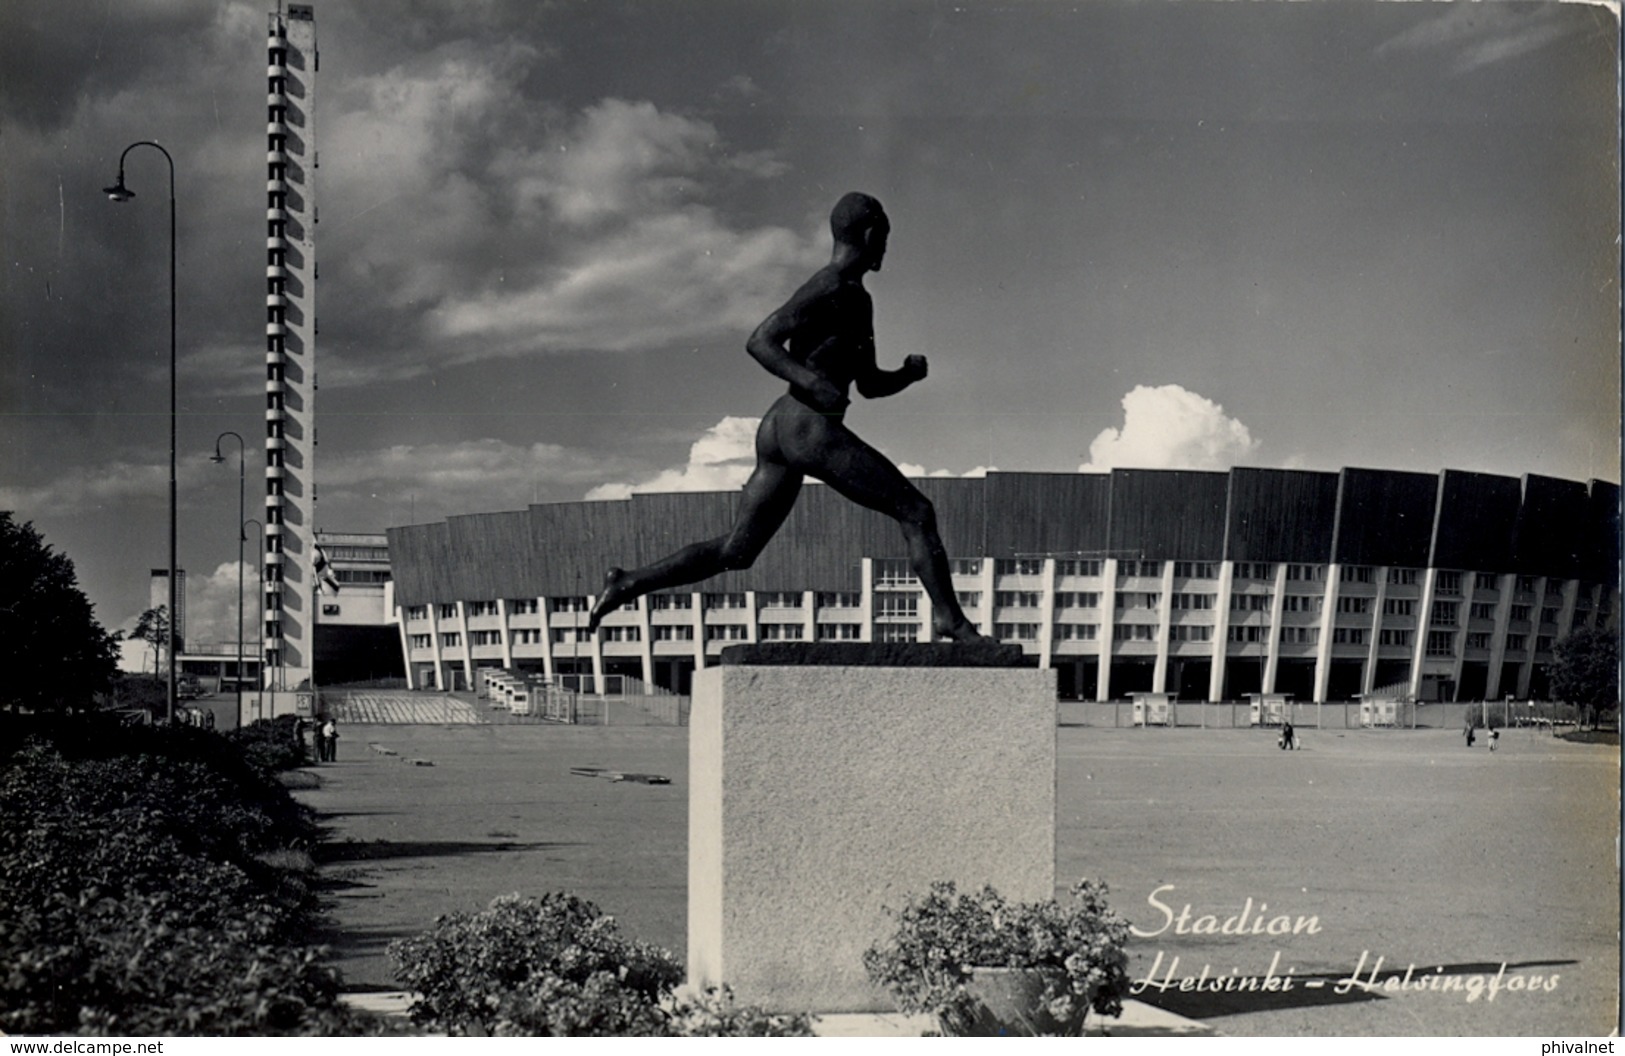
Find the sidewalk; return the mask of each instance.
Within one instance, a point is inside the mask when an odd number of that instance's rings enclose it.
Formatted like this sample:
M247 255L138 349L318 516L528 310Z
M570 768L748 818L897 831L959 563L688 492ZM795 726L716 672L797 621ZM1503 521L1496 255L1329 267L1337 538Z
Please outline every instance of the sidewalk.
M1122 1016L1107 1020L1097 1016L1089 1018L1086 1027L1086 1036L1140 1037L1159 1036L1165 1037L1213 1035L1213 1031L1203 1024L1136 1001L1125 1001ZM917 1037L937 1031L935 1017L923 1014L909 1015L897 1013L838 1013L814 1017L814 1033L821 1037ZM404 991L346 993L342 999L353 1008L384 1016L405 1016L412 996Z

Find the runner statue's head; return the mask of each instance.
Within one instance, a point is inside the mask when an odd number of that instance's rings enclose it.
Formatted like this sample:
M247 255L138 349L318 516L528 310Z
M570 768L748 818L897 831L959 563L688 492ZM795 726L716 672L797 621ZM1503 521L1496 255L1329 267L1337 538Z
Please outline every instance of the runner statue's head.
M832 211L830 221L832 234L838 250L843 246L858 250L864 260L867 270L879 271L886 251L890 227L889 221L880 202L872 196L859 192L849 192L839 200Z

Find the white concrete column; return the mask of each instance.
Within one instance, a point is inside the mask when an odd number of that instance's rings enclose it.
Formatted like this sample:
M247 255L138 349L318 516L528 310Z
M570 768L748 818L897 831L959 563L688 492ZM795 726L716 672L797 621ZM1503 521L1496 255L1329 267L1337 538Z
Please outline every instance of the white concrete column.
M544 677L551 684L556 684L556 671L552 638L551 615L547 597L538 597L537 602L541 620L541 640L543 648L542 656Z
M1372 624L1371 635L1368 645L1367 661L1361 677L1362 695L1370 695L1376 687L1375 681L1380 653L1380 644L1385 617L1383 610L1386 598L1387 568L1383 566L1373 568L1376 592L1372 602Z
M1260 689L1267 693L1275 693L1279 663L1280 639L1283 625L1284 600L1286 577L1286 562L1276 562L1274 569L1269 623L1266 638L1265 664Z
M1219 563L1219 577L1215 603L1213 655L1208 698L1210 702L1221 702L1224 698L1224 679L1228 653L1228 632L1230 624L1231 602L1235 564L1230 559Z
M1040 670L1051 669L1054 644L1054 631L1053 624L1055 608L1056 580L1056 558L1046 557L1043 563L1043 586L1040 597L1038 651Z
M1110 699L1110 678L1115 630L1117 558L1107 558L1102 561L1101 622L1099 641L1099 667L1097 673L1096 700L1103 702Z
M1173 575L1174 561L1163 561L1160 582L1160 603L1158 609L1158 630L1151 691L1158 693L1168 692L1166 686L1170 652Z
M473 667L471 635L468 626L466 601L460 600L456 602L457 608L457 621L460 628L463 659L461 663L464 674L465 685L471 688L473 684Z
M1432 624L1431 606L1435 595L1436 570L1430 567L1425 569L1422 596L1419 604L1421 609L1416 615L1416 637L1413 643L1412 659L1409 680L1409 694L1412 700L1418 700L1421 690L1427 653L1427 637Z
M1486 700L1500 699L1503 693L1502 676L1506 653L1506 637L1510 622L1510 611L1514 593L1515 577L1509 574L1504 574L1497 577L1498 596L1491 642L1488 680L1485 695Z
M502 653L502 662L504 669L512 670L514 665L509 624L509 614L505 598L497 598L496 602L499 621L499 642Z
M1332 660L1340 580L1339 566L1334 564L1327 567L1319 634L1316 651L1316 662L1314 678L1314 694L1316 702L1324 702L1329 697L1329 682Z
M863 557L861 561L860 626L860 641L869 642L873 640L874 578L873 561L872 557Z

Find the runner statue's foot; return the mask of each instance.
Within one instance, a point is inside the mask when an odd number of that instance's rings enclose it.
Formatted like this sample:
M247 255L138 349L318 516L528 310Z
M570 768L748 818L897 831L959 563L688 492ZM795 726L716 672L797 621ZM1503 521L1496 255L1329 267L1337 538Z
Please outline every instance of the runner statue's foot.
M623 583L627 575L624 570L618 567L612 567L605 575L604 587L598 601L591 611L587 625L588 634L596 633L603 616L615 610L626 600L627 590Z
M988 645L997 645L1001 644L997 639L981 634L969 620L962 620L955 624L934 627L934 636L965 644Z

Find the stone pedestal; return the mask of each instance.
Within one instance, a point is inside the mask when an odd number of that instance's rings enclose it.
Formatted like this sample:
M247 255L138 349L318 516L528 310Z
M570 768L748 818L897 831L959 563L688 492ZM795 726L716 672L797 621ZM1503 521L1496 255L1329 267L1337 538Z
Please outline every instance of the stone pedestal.
M785 1012L891 1011L890 998L868 982L860 959L863 950L890 932L886 912L938 880L953 880L964 890L991 884L1008 897L1027 900L1052 897L1054 881L1056 691L1054 673L1022 665L1019 650L932 645L840 645L736 647L725 652L723 665L695 673L690 733L688 968L691 985L727 983L741 1000Z

